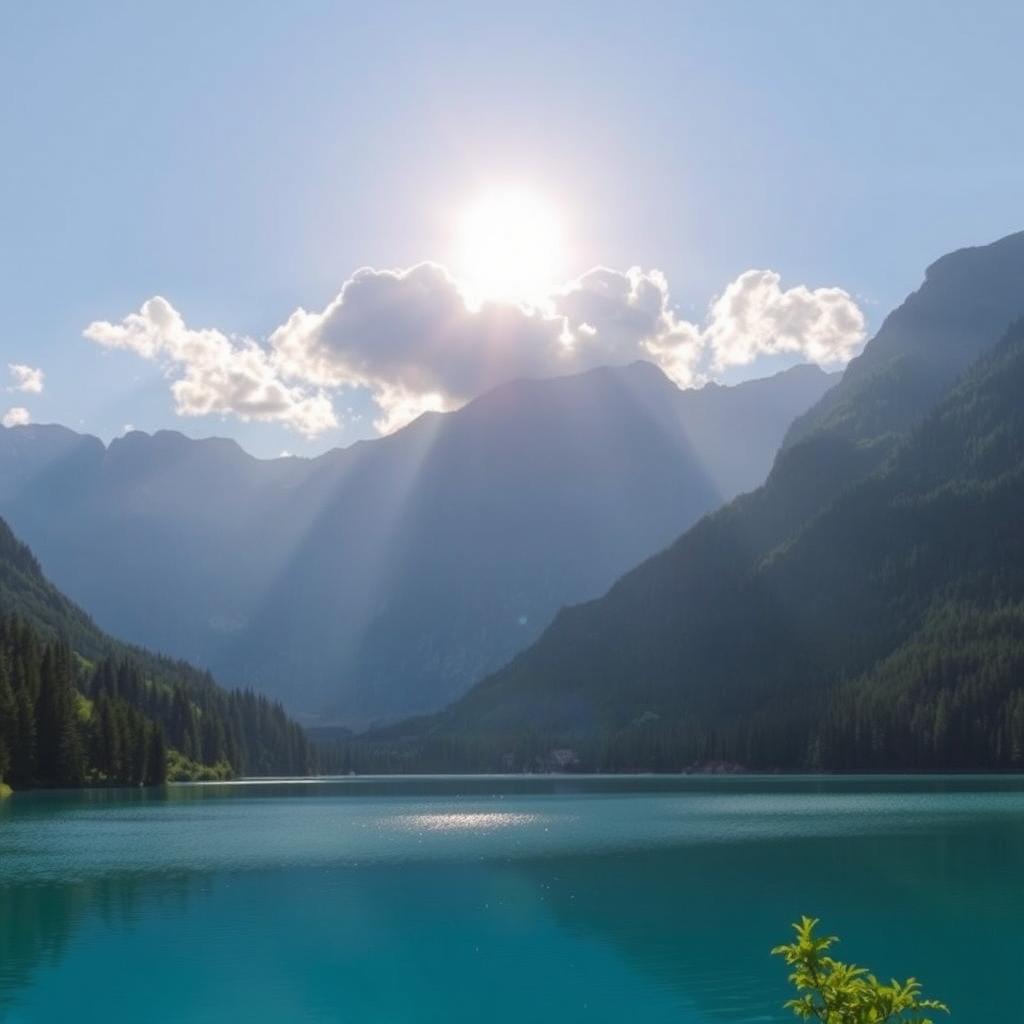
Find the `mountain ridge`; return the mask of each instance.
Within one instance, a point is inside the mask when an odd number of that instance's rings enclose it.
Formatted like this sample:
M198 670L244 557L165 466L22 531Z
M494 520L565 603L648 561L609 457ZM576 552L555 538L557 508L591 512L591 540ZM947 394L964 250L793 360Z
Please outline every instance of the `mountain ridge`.
M1019 267L1024 260L1024 230L1005 236L989 244L964 247L941 256L927 267L922 284L888 315L871 343L848 365L839 384L812 409L795 420L786 435L785 448L819 430L851 438L907 430L923 407L937 399L946 385L998 339L1021 311ZM912 382L919 392L911 403L896 403L884 381L891 378L905 401L907 385ZM860 405L855 414L851 401ZM871 402L864 401L871 391Z
M881 504L880 489L911 486L902 480L909 445L919 466L928 459L919 439L934 415L959 416L971 431L969 390L980 376L996 387L1000 382L992 362L1009 349L1018 376L1024 367L1024 339L1019 325L1002 340L987 338L969 317L956 323L965 350L921 389L912 381L902 407L862 391L871 415L844 421L840 430L827 414L821 427L783 447L765 485L704 518L661 554L651 557L617 581L604 597L563 610L536 643L441 714L380 734L385 743L407 733L419 743L513 739L536 733L566 743L581 741L607 743L605 758L619 758L619 766L665 765L660 756L733 759L759 767L808 767L810 726L792 707L784 724L772 706L788 700L817 700L808 677L820 666L822 691L890 655L920 627L926 608L895 614L901 595L881 583L910 571L897 547L877 561L894 529L913 553L915 533L902 526L898 493L893 510ZM1024 234L995 243L982 262L994 254L1006 263L988 295L969 295L968 309L982 310L982 328L1016 302L1010 321L1024 313L1024 294L1008 285L1024 279ZM893 339L903 317L889 318L865 351L880 343L883 357L906 340L905 355L920 357L932 338L920 329L921 303L936 291L921 288L911 309L917 320L909 338ZM954 254L944 261L940 311L949 297L949 273L966 257ZM832 413L842 381L809 416ZM1017 423L1011 398L1002 394L1003 425ZM818 766L828 766L828 743L818 735ZM958 365L974 353L975 364L958 385ZM883 394L891 393L892 380L883 374L872 381ZM986 287L969 266L965 288ZM850 608L847 619L828 619L844 600ZM1003 537L1006 520L991 520L990 528ZM863 752L845 766L870 766ZM939 487L954 493L959 485L949 478ZM942 572L942 558L932 554L933 572ZM946 396L931 400L940 379ZM630 732L646 721L646 738ZM945 510L952 523L967 513ZM969 249L968 262L975 265L979 254ZM930 522L933 533L950 527ZM910 430L899 427L917 416Z
M0 508L37 551L48 572L106 627L141 643L208 665L227 682L250 682L298 710L353 725L440 707L531 640L561 605L602 592L623 570L669 542L686 523L762 478L790 420L831 386L834 379L818 369L798 368L729 388L679 390L656 366L642 362L558 378L511 381L449 414L425 415L393 435L325 453L314 459L257 460L229 440L192 441L179 432L131 433L108 445L60 428L14 427L0 434Z

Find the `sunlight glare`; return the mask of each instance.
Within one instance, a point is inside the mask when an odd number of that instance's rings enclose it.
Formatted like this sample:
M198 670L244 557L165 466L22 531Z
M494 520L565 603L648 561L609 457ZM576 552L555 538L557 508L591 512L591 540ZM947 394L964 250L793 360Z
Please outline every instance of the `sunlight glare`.
M560 220L554 208L538 196L523 190L503 189L485 193L469 206L461 218L459 238L460 243L459 274L470 290L470 299L477 304L486 301L509 301L532 305L540 305L555 285L564 260L562 232Z

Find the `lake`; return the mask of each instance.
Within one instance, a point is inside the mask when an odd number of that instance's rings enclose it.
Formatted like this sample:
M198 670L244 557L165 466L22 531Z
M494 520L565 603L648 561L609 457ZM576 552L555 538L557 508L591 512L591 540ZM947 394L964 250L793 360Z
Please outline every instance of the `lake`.
M172 786L162 791L117 790L18 794L0 804L0 1019L12 1022L475 1022L728 1022L785 1020L786 968L768 949L789 938L789 922L806 912L843 937L840 953L888 975L915 975L964 1022L1024 1019L1024 781L1008 777L903 778L865 777L417 777Z

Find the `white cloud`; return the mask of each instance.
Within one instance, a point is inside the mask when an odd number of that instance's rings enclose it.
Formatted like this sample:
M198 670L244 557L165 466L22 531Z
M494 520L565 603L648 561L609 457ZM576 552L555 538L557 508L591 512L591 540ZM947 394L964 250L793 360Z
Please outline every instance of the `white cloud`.
M679 384L692 384L703 343L698 329L676 318L670 307L667 283L662 274L633 268L623 272L598 267L554 292L541 310L508 303L471 304L459 283L441 266L425 263L402 271L359 270L321 313L298 310L268 338L275 363L287 377L314 382L325 387L352 386L369 388L382 414L374 423L381 432L391 431L424 411L453 408L489 388L518 377L544 377L643 358L655 359Z
M486 303L472 309L459 283L437 264L424 263L401 271L359 270L344 286L335 299L319 314L298 310L268 339L277 365L290 377L330 387L353 386L369 388L382 413L381 428L391 430L426 409L451 408L504 381L521 376L546 375L571 370L575 362L560 341L564 319L506 303Z
M4 427L11 427L25 425L31 423L31 417L29 411L23 407L12 407L5 413L0 421Z
M166 299L158 296L145 301L139 312L128 315L118 324L96 320L85 329L85 337L105 347L130 350L147 359L161 362L172 379L171 389L179 416L199 416L214 413L235 415L244 420L278 421L312 437L337 423L329 397L321 391L316 392L282 380L265 349L249 339L234 340L216 329L188 329L182 318Z
M808 360L826 365L847 362L860 347L865 335L864 316L848 292L838 288L809 289L802 285L782 291L778 274L768 270L748 270L732 282L712 304L705 334L712 352L714 369L747 364L761 354L798 353Z
M447 398L439 391L417 392L385 384L378 384L374 391L374 399L382 414L373 420L374 428L381 434L387 434L402 427L426 412L442 412L455 407L460 403Z
M625 272L599 267L553 292L541 310L494 303L471 306L460 286L443 267L427 263L399 271L359 270L321 313L298 310L268 339L276 362L287 376L331 387L345 385L369 388L383 414L374 424L383 432L395 428L426 409L448 409L506 380L526 376L547 376L648 357L682 387L698 383L713 369L747 362L762 353L795 352L815 361L834 362L847 359L863 339L863 318L851 296L839 289L779 288L779 276L769 271L750 271L736 279L713 304L704 326L677 317L671 304L667 280L661 272L631 268Z
M8 369L15 382L10 389L24 392L38 394L43 391L45 374L42 369L31 367L25 364L9 363Z
M106 347L128 349L166 366L179 415L234 414L244 419L280 420L310 437L337 423L329 393L341 388L367 388L381 412L374 425L382 432L394 430L424 411L451 409L497 384L519 377L543 377L644 358L654 361L680 386L692 385L729 366L747 364L761 354L792 353L823 364L846 361L864 340L864 318L851 296L841 289L795 287L783 292L775 272L755 269L740 275L712 303L703 325L679 318L672 307L666 278L657 270L596 268L551 293L540 309L495 302L471 305L462 286L441 265L425 263L403 270L359 269L321 312L298 309L261 344L212 329L191 330L169 302L156 296L118 324L100 321L89 325L84 336Z
M676 317L671 305L667 280L659 270L645 272L636 266L624 272L598 267L566 286L552 297L552 308L565 318L571 348L581 363L589 366L627 362L642 357L656 362L679 386L689 386L696 382L703 346L700 330L693 324Z

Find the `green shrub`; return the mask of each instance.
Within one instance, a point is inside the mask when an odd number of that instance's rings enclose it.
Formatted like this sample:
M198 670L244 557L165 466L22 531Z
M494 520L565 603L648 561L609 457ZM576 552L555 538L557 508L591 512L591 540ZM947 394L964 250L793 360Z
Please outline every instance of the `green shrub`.
M179 751L175 749L169 749L167 755L167 782L225 781L233 779L235 774L230 763L223 759L212 765L203 764L186 757Z
M771 953L782 956L793 971L788 978L801 995L785 1004L801 1020L818 1020L824 1024L884 1024L888 1022L908 1024L935 1024L928 1011L948 1012L948 1008L939 1001L921 998L921 986L914 978L883 984L865 968L840 962L828 955L829 948L839 940L834 936L819 937L815 932L819 920L805 917L793 926L797 937L792 944L776 946Z

